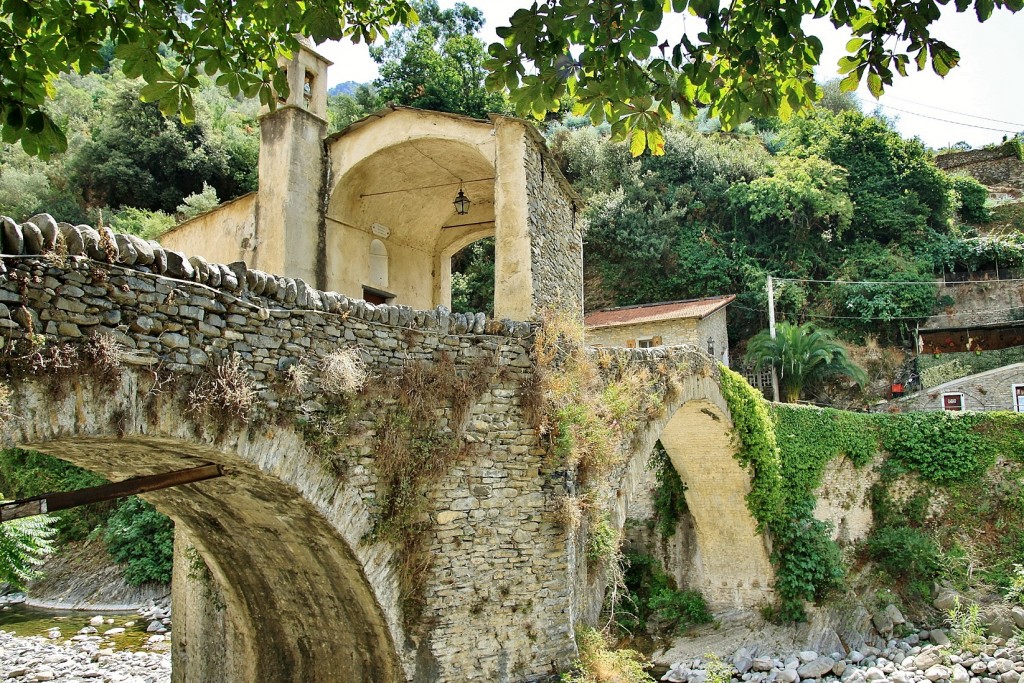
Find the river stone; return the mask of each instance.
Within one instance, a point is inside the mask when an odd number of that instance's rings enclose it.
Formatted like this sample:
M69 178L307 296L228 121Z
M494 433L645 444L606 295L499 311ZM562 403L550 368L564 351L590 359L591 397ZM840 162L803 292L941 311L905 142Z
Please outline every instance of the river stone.
M898 670L888 676L890 683L912 683L914 680L914 676L910 671Z
M792 669L784 669L778 673L776 680L782 683L796 683L799 679L799 677L796 670Z
M956 664L952 667L951 674L951 679L952 683L969 683L970 679L970 674L966 668L960 664Z
M951 670L947 667L939 664L929 667L924 673L925 677L932 682L943 680L948 680L951 676Z
M816 679L830 672L835 665L835 661L829 657L823 656L819 656L812 660L804 663L798 670L798 674L801 679Z
M880 668L876 667L870 667L864 672L864 676L867 681L877 681L884 680L886 677L884 672Z
M920 671L923 671L935 665L939 664L942 660L942 655L938 648L934 647L929 647L916 656L914 660L914 668Z
M880 634L885 635L891 633L894 625L892 620L885 611L880 610L873 613L872 618L872 622L875 628Z
M1016 626L1008 610L998 607L992 607L982 612L980 620L990 635L1005 638L1011 638L1015 634Z
M954 592L947 588L939 593L933 603L933 606L938 610L942 612L947 612L955 606L959 599L959 596Z
M930 640L938 646L943 647L949 646L951 642L946 633L941 629L934 629L930 631Z
M894 604L890 604L885 607L885 613L886 615L894 625L906 624L906 619L899 609Z

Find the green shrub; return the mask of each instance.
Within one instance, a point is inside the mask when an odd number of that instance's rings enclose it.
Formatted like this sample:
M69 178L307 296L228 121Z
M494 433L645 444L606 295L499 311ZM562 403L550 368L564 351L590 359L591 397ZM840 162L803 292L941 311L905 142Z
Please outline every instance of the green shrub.
M688 511L685 495L687 487L680 477L660 441L655 444L647 467L655 472L657 486L653 494L653 506L659 530L662 537L666 539L671 538L675 533L679 523Z
M149 582L168 583L171 578L173 558L173 522L148 503L138 498L127 498L110 517L103 537L109 551L116 561L125 565L124 574L126 580L133 585Z
M969 413L941 412L900 414L882 423L883 448L891 454L894 463L906 471L916 471L926 480L939 484L949 484L976 477L994 462L996 452L993 442L976 429L990 419L985 415Z
M799 621L805 618L804 601L819 601L842 586L845 572L840 549L830 537L831 525L807 515L777 523L774 527L775 548L771 556L777 568L776 587L781 599L777 617L782 621Z
M712 616L705 600L699 592L691 590L683 591L673 590L669 588L663 588L655 592L648 604L649 608L661 618L666 620L672 624L674 630L682 630L689 626L710 623Z
M577 640L580 656L574 663L574 672L560 675L560 683L649 683L653 680L646 673L646 660L639 652L627 649L618 650L612 649L602 633L589 627L580 627L577 632Z
M894 579L909 581L926 581L935 577L940 567L940 554L938 545L931 537L920 530L903 526L882 528L872 533L867 543L867 550L870 557Z
M587 556L590 561L597 563L606 563L615 559L619 549L619 534L606 517L602 518L591 525Z

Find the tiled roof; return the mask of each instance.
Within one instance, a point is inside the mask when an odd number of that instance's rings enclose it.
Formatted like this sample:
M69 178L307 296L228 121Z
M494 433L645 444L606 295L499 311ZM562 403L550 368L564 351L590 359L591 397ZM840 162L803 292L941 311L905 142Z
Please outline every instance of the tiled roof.
M647 304L594 311L585 316L585 325L589 328L600 328L656 321L680 319L703 319L727 305L735 299L735 295L725 295L715 297L669 302Z

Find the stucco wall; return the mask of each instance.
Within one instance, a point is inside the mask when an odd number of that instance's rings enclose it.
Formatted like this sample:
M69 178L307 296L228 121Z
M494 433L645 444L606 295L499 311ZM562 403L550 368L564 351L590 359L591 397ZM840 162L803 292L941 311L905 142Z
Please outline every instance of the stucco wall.
M199 255L210 261L225 263L240 261L252 263L256 242L256 204L258 196L255 191L223 204L214 209L181 223L157 238L164 247L193 255Z

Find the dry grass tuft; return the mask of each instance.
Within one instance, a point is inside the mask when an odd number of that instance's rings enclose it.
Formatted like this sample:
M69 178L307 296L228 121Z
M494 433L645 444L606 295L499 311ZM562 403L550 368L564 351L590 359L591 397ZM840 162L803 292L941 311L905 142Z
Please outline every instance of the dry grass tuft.
M578 497L566 494L556 499L554 505L554 515L556 523L561 527L571 533L577 531L580 527L582 523L584 515L584 506L582 500Z
M324 357L320 363L320 373L319 382L322 390L327 394L334 395L350 394L360 390L366 383L368 376L368 371L357 350L353 348L345 348L334 352Z
M225 413L244 422L248 422L258 397L257 392L238 354L234 354L213 368L212 377L202 377L189 393L187 411L195 416L210 415Z

